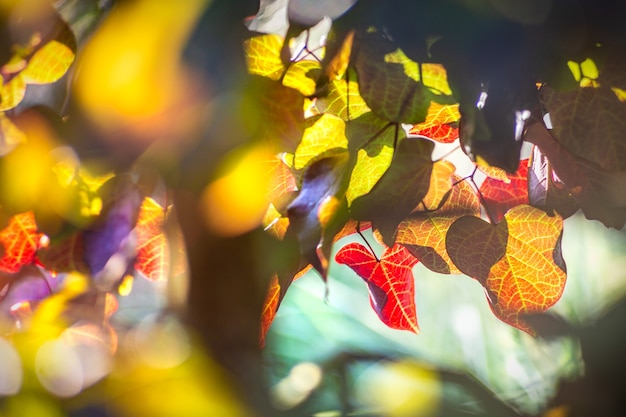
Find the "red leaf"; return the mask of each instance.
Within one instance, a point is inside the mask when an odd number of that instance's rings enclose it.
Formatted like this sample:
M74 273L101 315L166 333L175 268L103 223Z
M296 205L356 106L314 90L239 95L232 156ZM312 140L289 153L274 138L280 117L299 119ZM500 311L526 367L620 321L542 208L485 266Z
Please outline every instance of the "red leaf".
M355 271L368 285L371 305L383 323L394 329L407 330L419 333L419 329L415 305L414 277L411 268L417 263L417 259L410 254L407 249L400 245L396 245L392 248L387 248L378 261L366 247L358 243L350 243L339 250L335 258L338 263L347 265Z
M277 275L274 275L271 280L270 284L264 303L261 318L260 346L263 347L265 344L265 337L275 317L278 308L280 296L280 284Z
M417 125L408 133L424 136L441 143L451 143L458 139L459 135L459 129L449 124L441 124L421 129L417 129L421 125Z
M155 281L164 280L172 274L176 275L183 272L184 266L180 265L176 265L173 272L170 266L171 260L170 243L163 230L164 225L170 208L166 210L151 198L145 198L141 208L135 229L137 236L137 257L135 263L135 269L141 273L150 280Z
M38 232L33 212L29 211L23 213L17 214L11 217L7 226L0 231L0 243L4 248L4 253L0 261L0 271L12 273L19 271L23 265L30 264L33 260L43 234Z
M481 185L480 190L486 204L486 208L495 221L499 222L507 211L513 207L523 204L528 204L528 159L520 161L517 171L513 174L508 176L508 182L502 181L498 179L487 177Z

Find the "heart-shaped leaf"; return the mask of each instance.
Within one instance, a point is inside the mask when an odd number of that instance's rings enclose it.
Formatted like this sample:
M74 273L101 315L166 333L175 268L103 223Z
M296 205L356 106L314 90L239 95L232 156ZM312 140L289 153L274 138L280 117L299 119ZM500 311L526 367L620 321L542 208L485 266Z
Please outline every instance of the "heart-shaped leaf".
M397 227L403 219L407 217L422 200L428 191L433 163L431 156L434 145L433 142L421 139L408 138L400 141L390 166L373 188L371 192L354 200L351 209L352 217L358 220L371 220L375 228L379 229L386 244L391 247L394 241Z
M505 255L508 233L506 221L495 225L487 222L474 215L472 216L463 216L452 223L447 232L445 241L446 249L452 261L461 272L484 283L489 275L490 268Z
M491 307L495 315L503 321L534 335L532 328L522 320L523 315L544 312L556 303L562 295L566 280L565 265L560 253L562 229L562 218L557 215L550 217L543 211L527 205L521 205L510 209L504 217L508 226L508 239L504 256L492 266L484 284L491 302Z
M524 204L528 204L528 167L529 159L520 161L518 170L513 174L507 175L507 181L496 179L488 176L483 182L480 187L480 193L482 194L486 208L495 222L499 222L504 216L507 210L518 205Z
M0 271L11 273L17 272L25 265L29 264L33 261L43 235L38 230L33 211L29 211L11 216L8 224L4 229L0 230L0 243L4 249L0 262Z
M417 263L417 259L410 254L403 246L397 245L392 248L387 248L379 260L364 246L358 243L351 243L338 250L335 259L338 263L347 265L352 269L367 283L370 295L370 303L383 323L394 329L407 330L419 333L419 328L415 306L414 279L412 271L412 267Z
M481 213L478 198L474 190L465 180L455 185L450 191L444 204L436 210L437 206L432 207L433 211L415 212L398 226L398 231L396 242L402 244L428 268L439 273L460 273L459 269L451 261L446 248L446 235L451 225L461 216L477 216ZM433 169L433 176L439 171L442 176L441 183L447 176L448 187L451 187L451 172L447 170L450 166L444 165L439 170ZM441 202L443 197L433 197L432 202ZM431 176L431 190L433 187L433 181ZM436 166L444 163L437 163ZM440 192L444 190L444 185Z

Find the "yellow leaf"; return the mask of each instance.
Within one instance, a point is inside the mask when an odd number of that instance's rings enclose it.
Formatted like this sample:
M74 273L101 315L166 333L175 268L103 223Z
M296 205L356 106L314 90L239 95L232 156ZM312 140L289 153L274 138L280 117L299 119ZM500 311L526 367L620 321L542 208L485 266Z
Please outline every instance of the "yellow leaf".
M348 141L345 134L345 122L341 119L330 114L323 114L321 117L314 119L311 123L305 130L301 142L295 152L294 169L300 170L307 166L316 157L325 152L335 149L347 149L348 145Z
M5 111L17 106L21 102L24 97L26 89L26 84L20 73L12 79L12 80L5 84L3 84L0 90L0 111Z
M283 43L283 37L273 34L267 34L254 37L244 41L244 49L248 70L251 74L258 75L269 78L276 81L281 81L283 85L297 90L306 96L312 95L315 91L315 80L306 75L310 72L321 68L320 62L312 60L301 60L289 63L286 67L281 60L280 53Z
M27 66L20 74L25 82L32 84L42 84L55 82L65 74L74 60L74 54L69 47L57 41L52 40L34 53Z

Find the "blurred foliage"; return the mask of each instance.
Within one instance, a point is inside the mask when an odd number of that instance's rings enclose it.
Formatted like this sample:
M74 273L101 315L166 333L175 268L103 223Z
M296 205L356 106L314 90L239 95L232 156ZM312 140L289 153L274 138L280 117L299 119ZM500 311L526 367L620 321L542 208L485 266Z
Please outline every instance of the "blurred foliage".
M0 0L0 417L35 416L439 416L615 416L623 414L623 320L626 202L625 156L626 66L625 6L618 2L531 0L520 6L504 0L417 2L275 0Z

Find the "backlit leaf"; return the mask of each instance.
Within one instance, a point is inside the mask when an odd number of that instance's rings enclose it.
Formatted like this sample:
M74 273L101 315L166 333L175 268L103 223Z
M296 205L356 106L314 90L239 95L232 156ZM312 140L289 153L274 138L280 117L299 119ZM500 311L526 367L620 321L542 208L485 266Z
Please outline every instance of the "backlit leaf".
M328 154L337 150L347 149L348 145L348 141L345 134L345 122L341 119L330 114L325 114L307 120L307 127L304 132L301 142L296 150L294 162L294 169L299 170L305 167L313 160L321 155Z
M17 146L22 143L26 142L26 137L23 132L16 127L12 122L4 113L0 113L0 156L4 156L13 150Z
M244 50L249 72L252 74L263 76L276 81L281 81L284 86L293 88L299 91L304 95L309 96L315 92L315 80L307 75L321 68L320 63L315 60L303 60L291 62L286 68L281 59L280 54L283 43L283 38L274 34L267 34L253 37L244 41Z
M34 261L35 254L40 245L43 234L39 232L32 210L27 212L17 214L11 217L8 224L4 229L0 230L0 243L4 248L4 252L0 260L0 271L12 273L19 271L25 265L29 264Z
M25 95L26 89L26 84L22 77L19 74L7 83L3 83L0 89L0 111L5 111L15 107L21 102Z
M370 111L369 107L361 96L359 90L359 86L356 81L344 79L338 80L331 80L328 85L328 95L317 99L315 105L318 111L332 114L344 120L350 120L355 119L364 114Z
M404 246L428 268L439 273L451 274L461 273L451 261L446 248L446 237L448 230L455 220L462 216L478 216L480 212L480 207L477 195L473 189L465 180L453 186L448 198L442 206L435 210L436 206L426 206L434 211L415 212L398 226L396 242ZM444 182L446 175L449 186L451 173L447 165L443 165L441 169L433 169L433 175L442 175L440 182Z
M419 75L419 64L411 60L392 42L383 37L381 33L374 31L355 37L355 45L351 59L358 74L360 92L365 101L375 114L386 120L399 123L420 123L426 120L431 100L441 98L424 85Z
M261 317L260 345L262 348L265 344L265 338L278 309L280 292L280 284L276 275L271 278L270 284L263 306Z
M456 167L450 162L446 160L440 160L434 162L428 191L421 203L421 208L427 210L433 210L437 208L448 193L452 188L452 177L456 169Z
M622 228L626 222L626 199L623 192L626 187L626 172L609 172L596 164L574 155L557 141L542 124L536 123L528 127L526 140L538 146L542 153L549 159L556 174L565 185L568 192L582 209L587 218L599 220L608 227Z
M488 177L482 183L479 190L483 197L486 208L495 221L498 222L503 218L507 210L521 204L528 204L528 167L529 159L521 161L518 170L513 174L508 174L508 182L502 181Z
M540 98L549 113L553 128L553 134L560 143L576 156L593 162L608 171L626 171L626 143L623 139L623 133L626 129L626 102L620 101L609 87L601 86L597 88L579 88L573 91L558 91L546 86L540 90Z
M351 214L354 219L372 221L374 227L380 231L385 243L389 246L393 243L397 226L403 219L407 217L426 195L428 191L433 164L431 156L434 145L431 141L420 139L408 138L400 141L390 166L373 188L371 192L354 200L351 207Z
M561 296L565 285L566 277L563 260L560 256L560 239L562 232L562 218L557 215L550 217L543 211L527 205L522 205L512 208L504 217L508 226L508 236L506 252L502 258L491 267L488 278L484 284L490 299L492 309L498 318L507 323L533 334L532 330L519 316L544 312L556 303Z
M425 136L440 143L450 143L458 138L458 127L455 126L458 122L460 118L459 105L455 104L443 105L432 101L428 109L428 113L424 122L414 125L408 133Z
M566 186L555 173L551 163L537 146L533 146L531 157L529 161L528 183L529 201L532 206L541 208L548 212L555 211L564 218L568 218L572 215L580 208L568 190Z
M346 72L348 67L354 38L354 30L347 33L339 49L331 59L326 67L326 73L330 81L341 79Z
M508 233L507 222L501 222L497 225L488 223L475 215L470 215L456 219L449 227L446 237L446 249L451 260L461 272L483 283L485 282L493 265L505 255Z
M412 267L417 263L417 259L410 254L403 246L397 245L392 248L387 248L379 260L364 246L358 243L349 243L338 251L335 257L336 262L347 265L352 269L367 283L370 295L370 303L382 322L393 329L408 330L419 334L419 328L415 305L414 279L412 271Z
M55 82L65 74L74 60L74 53L69 47L58 41L52 40L35 52L29 61L28 66L19 74L28 84L42 84Z
M346 132L350 146L351 152L356 153L356 161L352 171L349 186L346 192L346 197L349 206L357 198L369 193L391 164L396 133L396 129L369 112L358 118L348 122Z
M430 91L437 95L441 95L452 96L452 91L448 83L447 76L447 71L443 65L434 63L421 63L421 73L424 85L430 89ZM456 115L454 110L456 106L456 112L458 112L458 105L453 105L450 109L452 117Z
M164 280L169 276L170 270L170 261L171 255L169 249L169 243L163 231L163 227L168 210L160 206L156 201L149 197L146 197L143 202L140 209L135 230L137 237L137 256L135 262L135 269L151 281L160 281Z
M287 209L291 229L298 238L301 253L325 279L329 260L331 246L335 235L343 226L347 218L347 209L343 203L345 191L347 185L348 152L321 159L313 163L306 169L299 194L290 204ZM325 220L326 225L322 224L321 217ZM334 200L338 205L328 203Z
M302 137L305 128L304 113L304 96L298 91L269 80L263 80L258 82L261 90L255 97L259 100L249 111L259 112L259 136L275 147L274 152L294 152Z

